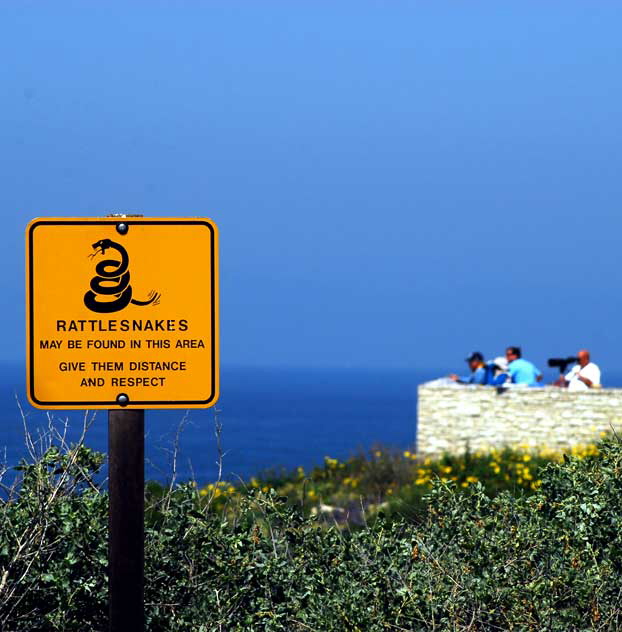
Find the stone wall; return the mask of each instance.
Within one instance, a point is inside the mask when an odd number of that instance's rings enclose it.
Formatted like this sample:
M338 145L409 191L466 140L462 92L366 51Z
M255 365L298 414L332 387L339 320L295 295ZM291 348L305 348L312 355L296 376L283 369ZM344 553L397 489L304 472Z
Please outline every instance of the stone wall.
M532 446L562 448L575 444L588 443L600 438L602 432L611 432L611 426L622 434L622 389L597 389L580 392L573 392L553 387L507 389L500 393L494 387L457 385L440 380L420 385L418 389L417 453L431 455L443 452L462 453L468 447L472 451L493 446L525 444Z

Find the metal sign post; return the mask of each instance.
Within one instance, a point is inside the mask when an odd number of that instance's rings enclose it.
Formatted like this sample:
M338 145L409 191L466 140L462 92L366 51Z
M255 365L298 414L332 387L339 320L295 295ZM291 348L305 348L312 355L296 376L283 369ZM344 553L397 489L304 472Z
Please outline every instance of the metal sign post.
M141 632L144 628L144 410L108 410L109 496L109 632Z
M144 409L122 410L112 409L108 411L109 510L108 515L109 536L108 559L109 616L109 632L143 631L145 622L144 609ZM124 392L117 396L117 403L126 404L130 399ZM128 226L124 223L119 223L116 230L121 234L127 234Z

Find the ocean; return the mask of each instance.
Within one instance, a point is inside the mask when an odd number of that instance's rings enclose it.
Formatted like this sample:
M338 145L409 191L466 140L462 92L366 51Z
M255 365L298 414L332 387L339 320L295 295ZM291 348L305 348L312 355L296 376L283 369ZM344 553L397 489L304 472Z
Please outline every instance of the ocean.
M215 435L216 419L222 427L221 435L223 478L230 480L246 479L268 469L310 467L322 463L325 456L343 459L378 445L401 450L414 447L416 431L416 391L419 383L438 377L439 373L398 369L364 369L221 368L221 396L215 408L205 410L175 411L147 410L145 416L146 444L146 478L164 482L170 479L172 470L172 453L178 429L182 423L177 460L177 480L193 479L200 483L215 480L218 474L218 449ZM24 408L26 426L35 434L48 426L50 415L57 427L67 419L69 440L76 440L82 427L84 415L82 411L56 411L50 413L32 408L27 402L25 391L25 371L22 366L0 366L0 409L2 416L0 427L0 448L7 463L13 465L26 455L23 420L17 402ZM87 434L86 444L93 449L107 451L107 411L97 411Z
M342 460L378 445L397 450L413 449L416 439L416 407L417 385L448 372L399 369L241 368L221 367L221 395L216 407L205 410L175 411L147 410L145 416L146 478L163 482L170 480L172 469L172 452L178 430L182 423L177 458L177 480L214 481L218 475L218 449L215 435L216 417L221 426L222 478L234 481L245 480L265 470L283 468L291 470L301 465L306 469L322 463L326 456ZM28 428L34 434L48 426L50 414L57 428L67 419L70 441L78 437L83 424L84 411L55 411L51 413L31 408L25 397L25 368L18 366L0 365L0 458L12 466L26 455L23 420L17 402L23 407ZM97 411L87 434L86 443L91 448L105 452L107 448L107 411ZM606 386L622 386L622 375L607 374ZM550 383L556 376L554 371L546 370L544 383Z

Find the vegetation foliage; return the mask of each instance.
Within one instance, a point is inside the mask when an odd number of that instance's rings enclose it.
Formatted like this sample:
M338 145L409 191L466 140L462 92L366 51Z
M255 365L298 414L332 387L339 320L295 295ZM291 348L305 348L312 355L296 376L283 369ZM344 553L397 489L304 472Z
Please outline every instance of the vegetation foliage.
M529 495L541 486L539 471L549 463L563 460L564 452L524 445L466 453L462 455L445 455L439 459L419 458L417 454L408 450L401 452L378 448L343 461L326 456L323 464L307 472L300 466L294 472L270 471L251 479L249 483L236 485L223 481L208 484L200 490L200 495L214 508L235 512L240 499L246 495L249 487L267 492L272 489L308 514L321 514L331 522L361 525L373 520L380 510L386 516L403 517L413 520L424 515L426 508L425 497L436 482L453 483L459 492L481 481L490 497L506 490L513 494ZM598 451L596 444L572 446L567 453L580 459L596 455Z
M190 483L166 488L151 484L146 488L146 605L148 631L186 631L285 630L289 631L486 630L609 630L622 628L622 445L616 439L605 439L600 445L557 457L515 450L421 463L410 455L378 455L344 464L329 461L308 476L297 473L268 487L266 478L244 488L220 485L199 489ZM81 445L64 449L49 447L39 458L20 464L20 480L6 494L0 505L0 628L5 631L85 631L106 629L107 495L92 480L105 458ZM342 494L344 508L356 488L377 494L374 504L369 497L359 502L377 505L373 513L364 508L360 513L361 527L322 520L321 498L336 500ZM358 485L344 481L357 475ZM318 500L309 501L311 488Z

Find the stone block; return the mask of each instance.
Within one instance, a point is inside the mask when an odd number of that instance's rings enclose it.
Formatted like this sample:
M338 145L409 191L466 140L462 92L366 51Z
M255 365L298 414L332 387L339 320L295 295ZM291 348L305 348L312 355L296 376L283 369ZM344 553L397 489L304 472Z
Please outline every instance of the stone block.
M609 431L611 425L618 429L622 428L622 389L605 389L580 393L574 393L551 387L509 390L501 395L492 387L441 387L423 383L419 388L418 413L418 451L423 454L436 454L440 452L463 452L467 444L473 448L484 445L523 444L545 447L564 447L597 439L602 431Z

